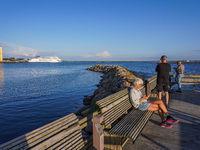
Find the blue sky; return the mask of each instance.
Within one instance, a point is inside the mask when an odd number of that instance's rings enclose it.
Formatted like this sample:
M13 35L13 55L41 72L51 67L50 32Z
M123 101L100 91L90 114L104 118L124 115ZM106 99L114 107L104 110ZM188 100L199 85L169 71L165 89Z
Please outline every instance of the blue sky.
M65 60L143 60L159 60L161 55L167 55L169 60L180 60L184 59L195 60L200 60L200 0L55 0L0 0L0 44L3 48L4 57L20 57L31 58L37 55L44 56L57 56Z

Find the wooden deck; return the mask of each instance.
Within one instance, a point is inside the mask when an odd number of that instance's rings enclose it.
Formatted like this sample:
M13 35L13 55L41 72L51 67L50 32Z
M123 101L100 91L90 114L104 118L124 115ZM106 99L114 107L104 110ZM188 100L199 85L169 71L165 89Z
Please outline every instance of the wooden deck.
M200 92L190 91L183 91L182 93L174 92L175 93L170 93L169 110L170 114L181 121L177 124L173 124L173 127L169 129L160 127L160 116L159 118L157 111L151 118L151 119L143 131L141 135L138 139L135 144L132 144L131 140L129 140L123 149L126 150L134 150L132 149L141 150L177 150L195 150L200 149Z

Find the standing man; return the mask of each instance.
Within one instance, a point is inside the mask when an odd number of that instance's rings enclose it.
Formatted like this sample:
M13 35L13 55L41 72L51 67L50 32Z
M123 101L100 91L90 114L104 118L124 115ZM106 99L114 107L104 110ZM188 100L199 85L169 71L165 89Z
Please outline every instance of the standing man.
M162 99L162 91L166 92L165 93L166 106L167 108L169 107L168 103L169 99L169 95L168 91L169 87L169 72L171 72L171 65L167 63L167 56L163 55L160 60L161 60L161 63L158 64L155 70L157 73L157 84L158 98L161 99Z
M177 63L178 67L172 67L175 69L176 73L176 78L175 79L178 85L178 91L176 92L182 92L181 85L181 79L184 75L185 66L180 62L182 61L178 61Z

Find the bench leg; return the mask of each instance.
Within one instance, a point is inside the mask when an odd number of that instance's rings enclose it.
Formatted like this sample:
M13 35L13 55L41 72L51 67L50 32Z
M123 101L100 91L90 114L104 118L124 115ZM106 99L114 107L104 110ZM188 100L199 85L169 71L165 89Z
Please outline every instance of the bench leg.
M103 129L102 129L100 124L103 120L104 119L102 115L97 114L97 116L96 114L93 118L93 149L96 150L104 150L104 136Z

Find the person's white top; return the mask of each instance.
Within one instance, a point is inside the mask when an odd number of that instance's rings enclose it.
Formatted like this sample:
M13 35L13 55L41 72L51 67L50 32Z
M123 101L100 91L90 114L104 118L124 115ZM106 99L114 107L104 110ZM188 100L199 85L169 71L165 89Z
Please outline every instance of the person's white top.
M139 101L143 96L143 95L140 90L137 90L132 87L130 91L130 100L134 108L138 109L138 108L140 104L140 103L147 102L147 100L144 100L140 102Z

